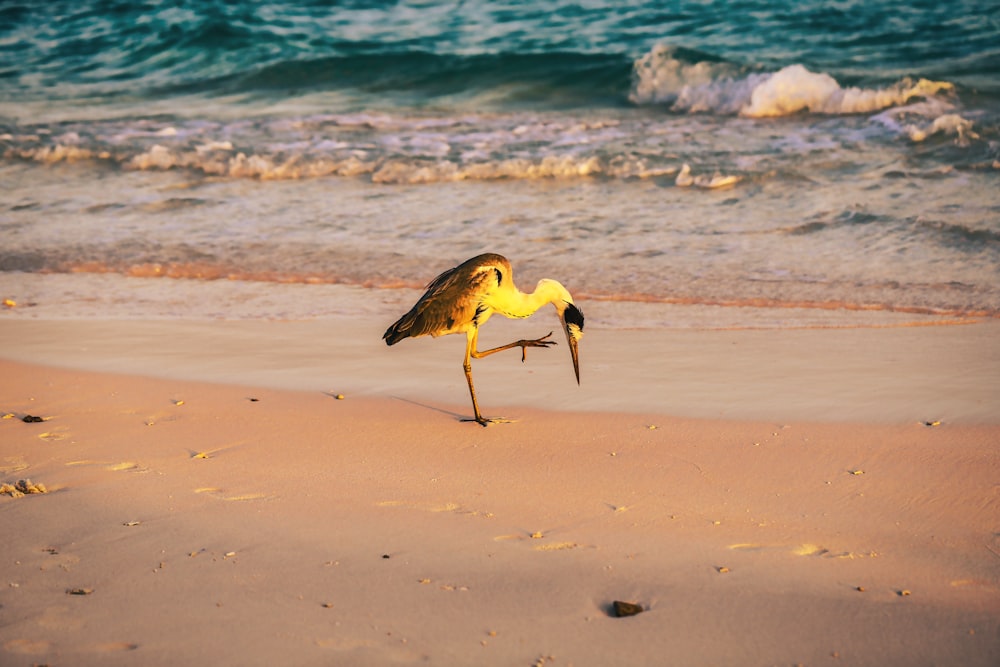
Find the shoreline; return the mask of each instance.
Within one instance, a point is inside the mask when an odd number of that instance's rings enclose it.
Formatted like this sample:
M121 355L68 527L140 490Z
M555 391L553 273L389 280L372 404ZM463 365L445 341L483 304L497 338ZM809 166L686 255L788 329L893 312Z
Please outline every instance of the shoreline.
M0 482L26 478L49 487L49 494L0 498L0 519L18 538L6 546L0 614L5 630L0 652L10 663L165 665L209 660L220 664L490 664L651 664L668 657L678 664L816 664L840 657L853 665L993 664L1000 655L995 484L1000 468L995 452L1000 426L783 422L673 417L657 413L577 412L518 407L518 422L482 428L457 421L467 408L457 401L441 406L401 397L344 395L128 375L1 361L0 410L44 417L43 423L0 420ZM613 618L612 600L635 602L645 610L634 618Z
M260 281L223 276L205 277L195 268L189 277L152 272L149 276L99 270L74 270L63 273L9 272L2 297L13 302L12 315L29 319L126 319L130 320L209 319L301 320L346 315L390 315L393 311L408 308L424 292L418 283L407 285L394 280L386 284L288 280L275 276ZM593 294L576 289L577 301L598 316L594 323L601 328L619 330L659 328L722 330L808 328L863 328L963 324L1000 320L991 309L969 307L946 309L838 301L770 301L766 299L720 299L711 297ZM531 275L523 277L523 287L531 286Z

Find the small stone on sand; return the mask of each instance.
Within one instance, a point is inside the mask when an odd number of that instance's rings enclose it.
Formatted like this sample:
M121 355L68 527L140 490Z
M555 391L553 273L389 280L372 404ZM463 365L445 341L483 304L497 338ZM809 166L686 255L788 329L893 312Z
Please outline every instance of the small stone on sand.
M633 616L643 612L644 610L641 605L633 603L615 600L613 603L613 608L615 616L620 618L624 617Z

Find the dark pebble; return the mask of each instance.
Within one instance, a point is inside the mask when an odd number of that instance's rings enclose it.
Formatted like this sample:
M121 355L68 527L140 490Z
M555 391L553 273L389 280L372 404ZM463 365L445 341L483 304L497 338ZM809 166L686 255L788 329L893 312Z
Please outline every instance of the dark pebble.
M644 610L640 605L632 603L620 601L613 601L613 608L615 616L620 618L623 617L633 616L643 612Z
M87 588L75 588L71 589L67 589L65 594L72 595L89 595L93 593L93 589Z
M22 420L23 422L28 423L39 423L45 421L42 417L30 415L25 415Z

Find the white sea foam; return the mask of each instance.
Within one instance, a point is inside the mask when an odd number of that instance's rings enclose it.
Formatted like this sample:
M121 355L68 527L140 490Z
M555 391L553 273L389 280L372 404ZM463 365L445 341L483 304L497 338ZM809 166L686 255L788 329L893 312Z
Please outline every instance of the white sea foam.
M658 48L645 57L646 89L637 83L635 94L667 102L669 88L685 81L670 103L674 109L705 109L713 113L652 114L631 109L584 113L522 111L506 114L323 114L289 117L258 116L241 119L124 119L33 127L34 131L0 136L0 156L46 164L93 161L136 171L189 171L215 177L264 180L297 180L335 176L362 177L376 183L420 184L477 181L583 179L669 179L681 187L713 189L802 173L803 156L858 146L870 147L872 137L901 136L917 143L933 136L955 137L958 145L983 145L990 138L989 126L976 127L960 113L958 100L950 95L910 98L946 89L947 84L904 83L884 89L843 89L832 77L792 65L772 74L744 73L725 63L684 65L670 49ZM808 112L777 135L755 117L796 113L796 109L818 113L859 115L831 125L825 118L810 119ZM911 102L887 108L867 119L857 111L907 99ZM691 167L678 176L685 162Z
M842 88L834 78L825 73L813 73L801 65L791 65L780 70L755 87L751 94L749 102L740 109L740 115L753 118L783 116L805 111L834 115L867 113L904 104L915 98L929 98L939 93L953 90L952 84L921 79L915 83L907 78L887 88Z
M914 142L922 142L936 135L953 136L959 145L966 145L980 136L973 130L974 123L955 112L955 106L939 100L930 100L885 110L871 119L896 134L905 136Z
M750 118L780 117L803 112L834 115L868 113L953 91L954 86L947 82L904 79L891 86L880 88L843 87L830 74L811 71L801 64L789 65L773 73L741 72L732 64L709 62L687 63L677 58L675 50L660 44L634 63L634 77L630 100L637 105L663 105L676 112L738 115Z
M202 145L196 147L196 150L200 153L206 153L216 151L232 151L233 147L232 143L228 141L210 141Z
M51 145L33 148L17 148L7 151L8 155L45 164L54 164L62 162L76 162L108 157L106 153L96 153L91 150L73 145L60 144Z
M692 111L710 111L728 108L731 95L730 89L734 84L739 70L727 63L704 62L688 63L675 57L675 49L659 43L648 53L636 60L633 66L634 75L632 89L628 99L636 105L681 105L681 109Z
M718 189L732 186L738 183L742 179L738 176L732 175L724 175L718 172L711 175L693 175L689 166L686 162L674 180L677 187L695 187L705 189Z

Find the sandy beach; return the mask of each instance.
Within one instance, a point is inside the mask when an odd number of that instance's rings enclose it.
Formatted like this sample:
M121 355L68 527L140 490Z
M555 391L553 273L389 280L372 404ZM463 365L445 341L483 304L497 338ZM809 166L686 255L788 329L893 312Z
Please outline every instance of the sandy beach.
M594 330L581 343L582 385L576 388L565 349L479 361L474 368L484 412L517 420L484 428L459 421L469 413L458 337L413 341L388 349L379 340L385 314L307 322L214 322L34 319L10 312L1 322L0 484L30 480L48 493L0 496L0 530L8 538L0 569L0 662L4 665L407 665L995 665L1000 658L1000 534L998 530L998 338L995 320L961 325L766 331ZM616 618L614 600L641 605L640 615Z

